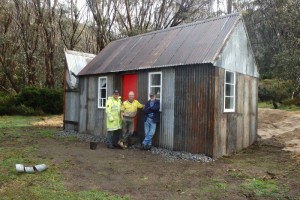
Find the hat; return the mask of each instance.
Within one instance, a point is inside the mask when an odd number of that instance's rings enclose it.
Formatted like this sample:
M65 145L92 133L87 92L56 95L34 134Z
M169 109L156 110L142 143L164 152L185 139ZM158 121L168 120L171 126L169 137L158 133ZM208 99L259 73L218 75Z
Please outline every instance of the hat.
M118 90L114 90L113 93L114 94L119 94L119 91Z
M152 91L149 95L151 98L151 96L155 96L155 95Z

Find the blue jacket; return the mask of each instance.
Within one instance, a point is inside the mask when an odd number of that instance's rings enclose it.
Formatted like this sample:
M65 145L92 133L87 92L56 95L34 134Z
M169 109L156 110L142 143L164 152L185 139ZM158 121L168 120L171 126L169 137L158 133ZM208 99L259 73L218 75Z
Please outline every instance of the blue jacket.
M145 116L145 120L144 118L145 122L148 116L148 114L153 113L153 117L151 117L153 120L153 122L158 123L160 122L160 101L155 99L154 104L151 108L150 105L150 99L145 105L144 109L143 109L146 115Z

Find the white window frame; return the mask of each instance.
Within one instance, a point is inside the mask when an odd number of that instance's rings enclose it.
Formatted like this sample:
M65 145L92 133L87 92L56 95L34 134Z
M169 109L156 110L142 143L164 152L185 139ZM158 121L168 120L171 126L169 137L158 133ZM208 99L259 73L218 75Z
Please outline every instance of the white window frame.
M103 105L103 101L104 99L107 100L107 84L108 84L107 80L107 76L102 76L104 77L99 77L98 80L98 108L105 108L105 105ZM106 89L106 92L105 96L106 94L105 98L101 98L101 89ZM106 87L102 87L100 86L101 80L101 79L105 79L106 83Z
M224 112L235 112L236 96L236 73L232 71L228 70L225 70L224 81ZM231 109L226 109L226 97L231 97L231 98L233 97L233 108ZM232 73L234 77L233 76L234 81L233 84L229 83L226 83L226 72L228 72ZM231 85L235 86L233 88L234 92L233 90L233 96L227 96L226 95L226 85Z
M160 111L162 111L162 72L160 71L158 72L149 72L148 75L148 92L147 96L149 97L150 91L152 90L149 90L153 87L160 87L160 99L159 97L160 105ZM151 86L151 75L155 75L158 74L160 75L160 85L157 85Z

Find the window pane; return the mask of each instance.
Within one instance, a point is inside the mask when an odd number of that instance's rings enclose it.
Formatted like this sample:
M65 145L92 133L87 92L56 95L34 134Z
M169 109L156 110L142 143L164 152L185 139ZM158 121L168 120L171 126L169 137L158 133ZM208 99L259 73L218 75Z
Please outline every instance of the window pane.
M106 98L106 89L101 89L101 98Z
M226 97L225 100L225 109L234 109L234 97Z
M106 78L101 78L100 81L100 86L101 88L106 87Z
M150 76L151 80L150 83L152 86L155 85L161 85L160 80L160 76L162 75L158 74L153 74Z
M150 93L154 93L155 94L157 99L160 99L160 87L151 87L150 89Z
M234 96L234 85L232 85L226 84L226 96Z
M234 73L226 71L226 83L229 83L234 84Z
M102 99L102 107L105 107L106 101L106 99Z

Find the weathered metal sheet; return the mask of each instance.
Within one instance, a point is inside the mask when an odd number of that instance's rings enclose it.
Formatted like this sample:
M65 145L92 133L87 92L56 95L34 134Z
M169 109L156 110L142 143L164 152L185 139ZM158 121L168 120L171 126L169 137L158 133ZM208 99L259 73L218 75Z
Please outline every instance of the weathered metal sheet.
M88 77L81 77L79 81L80 81L79 88L80 95L79 98L79 133L85 133L87 129L87 106L88 88Z
M225 69L237 72L254 77L258 77L258 73L257 68L254 57L248 37L242 20L240 20L236 26L236 27L228 40L221 53L219 54L214 63L215 66L221 67ZM234 24L234 21L230 22ZM218 45L213 45L216 46Z
M174 150L181 150L196 153L204 153L211 156L213 153L214 120L214 100L215 90L214 86L215 68L209 65L194 65L182 68L177 66L175 69L175 97L174 116Z
M147 102L148 98L148 71L140 71L138 74L138 94L136 98L137 98L140 103L144 104ZM144 137L144 112L140 109L139 108L137 115L137 132L140 138L143 139ZM155 136L154 144L157 144L157 137ZM158 133L158 129L156 132L156 136Z
M133 47L131 51L129 51L129 54L124 58L120 64L117 69L117 71L123 71L132 70L132 68L136 69L140 66L139 65L141 59L138 55L142 55L147 52L144 52L147 48L149 44L149 41L152 39L153 35L154 34L150 34L148 35L147 35L140 37L134 48Z
M153 48L150 54L144 54L147 55L147 56L140 65L139 69L155 67L157 65L153 64L157 62L157 58L158 60L166 50L169 45L173 42L174 38L176 38L181 29L177 28L179 29L172 29L172 31L164 31L160 33L162 34L155 34L155 37L159 45Z
M199 44L190 52L190 56L188 57L188 61L192 63L206 63L211 62L213 55L211 54L217 54L216 50L212 51L211 50L212 48L216 49L218 48L214 48L214 45L218 45L220 44L215 44L215 40L219 38L222 33L222 27L227 24L227 22L228 18L221 18L218 20L214 21L214 23L204 23L201 27L201 29L203 25L203 28L199 34L201 33L202 37L197 37L197 40L194 42L199 42ZM224 34L228 34L228 31L224 32Z
M86 133L89 134L93 134L91 135L97 134L93 131L95 131L96 115L97 107L97 93L94 91L97 91L98 85L98 81L97 77L93 76L89 76L87 82L88 80L88 86L87 91L88 89L87 98L87 128Z
M216 99L219 102L214 106L216 107L215 112L215 122L216 120L214 131L214 151L213 153L214 157L218 157L235 152L247 147L257 140L257 135L257 80L255 77L247 76L236 72L236 108L235 112L228 113L224 113L224 82L225 70L219 67L216 77L215 84L217 88L215 89Z
M96 55L95 54L91 54L74 51L69 50L65 50L65 55L67 64L67 68L66 79L68 85L71 89L76 88L77 84L77 78L75 77ZM75 76L73 75L71 74L75 74Z
M156 31L137 36L111 42L108 46L95 57L95 59L82 70L79 75L85 75L98 74L112 72L136 70L150 68L168 67L182 65L208 63L215 63L217 57L226 44L236 24L242 17L238 14L230 14L232 15L223 16L167 29Z
M236 104L237 124L237 128L236 133L237 131L236 149L237 151L242 150L243 146L243 142L244 128L243 118L244 106L243 107L244 99L244 76L241 74L236 74Z
M162 72L162 94L163 92L162 99L162 105L161 120L160 127L159 142L159 146L165 148L173 150L174 134L174 118L175 96L175 69L173 68L169 68L167 69L163 69Z
M66 94L65 99L66 97L65 114L64 123L66 131L67 130L78 130L79 112L79 91L73 91L69 90L71 91L66 91Z
M179 64L184 64L182 59L180 62L175 62L175 59L173 62L172 59L173 57L180 56L184 51L183 47L182 49L181 47L185 41L189 38L189 36L194 28L196 27L194 26L187 26L183 28L180 28L180 30L177 34L173 41L167 46L165 50L157 60L154 64L154 66L159 66Z

